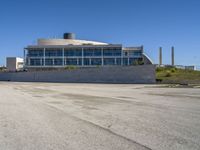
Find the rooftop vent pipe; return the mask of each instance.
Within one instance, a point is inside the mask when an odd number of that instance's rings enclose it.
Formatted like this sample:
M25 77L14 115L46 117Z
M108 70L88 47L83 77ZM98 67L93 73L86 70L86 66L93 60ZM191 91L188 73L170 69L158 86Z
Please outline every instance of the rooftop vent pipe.
M75 39L75 34L73 33L64 33L64 34L63 38L66 39Z

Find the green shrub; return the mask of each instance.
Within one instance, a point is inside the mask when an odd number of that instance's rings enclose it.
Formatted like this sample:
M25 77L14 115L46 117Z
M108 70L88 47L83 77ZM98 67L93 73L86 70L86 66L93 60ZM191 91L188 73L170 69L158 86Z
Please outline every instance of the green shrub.
M134 65L144 65L144 61L142 60L136 60L131 64Z
M173 73L175 73L177 69L176 68L172 68L171 71Z
M100 68L102 66L100 65L96 65L96 68Z
M157 70L155 71L159 72L163 71L163 68L159 67L155 69Z
M72 65L70 66L66 66L65 69L68 70L72 70L77 69L77 67Z
M172 76L170 71L167 71L165 75L165 77L171 77Z

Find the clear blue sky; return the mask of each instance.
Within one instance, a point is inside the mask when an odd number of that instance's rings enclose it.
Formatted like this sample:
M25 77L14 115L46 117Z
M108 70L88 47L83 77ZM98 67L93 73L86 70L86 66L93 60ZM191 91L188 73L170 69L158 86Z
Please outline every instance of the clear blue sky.
M156 64L158 61L158 50L159 46L163 46L163 52L164 56L163 61L168 64L170 63L170 50L171 46L175 46L176 64L191 65L200 65L200 0L0 0L0 65L5 64L5 56L23 56L23 48L28 45L34 43L38 38L61 37L64 32L72 32L76 33L78 38L82 39L86 39L112 43L121 43L125 46L133 46L144 45L146 53L152 58Z

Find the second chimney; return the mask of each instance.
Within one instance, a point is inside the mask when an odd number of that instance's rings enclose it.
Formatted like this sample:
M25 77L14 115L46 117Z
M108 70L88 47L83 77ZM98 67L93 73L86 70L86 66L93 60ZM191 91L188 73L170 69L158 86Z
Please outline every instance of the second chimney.
M172 60L171 65L174 66L174 47L172 47L171 50L171 62Z
M159 50L159 64L161 67L162 63L162 47L160 47Z

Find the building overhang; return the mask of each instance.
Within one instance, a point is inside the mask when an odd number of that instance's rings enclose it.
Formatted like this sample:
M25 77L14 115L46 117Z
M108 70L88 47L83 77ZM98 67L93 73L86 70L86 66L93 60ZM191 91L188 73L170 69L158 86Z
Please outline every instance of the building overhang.
M123 47L123 50L126 51L131 51L136 50L134 51L141 50L143 51L143 46L138 46L140 47Z
M36 49L51 48L60 49L64 48L68 49L66 48L112 48L117 47L122 48L122 45L120 44L111 44L107 45L30 45L23 49Z

